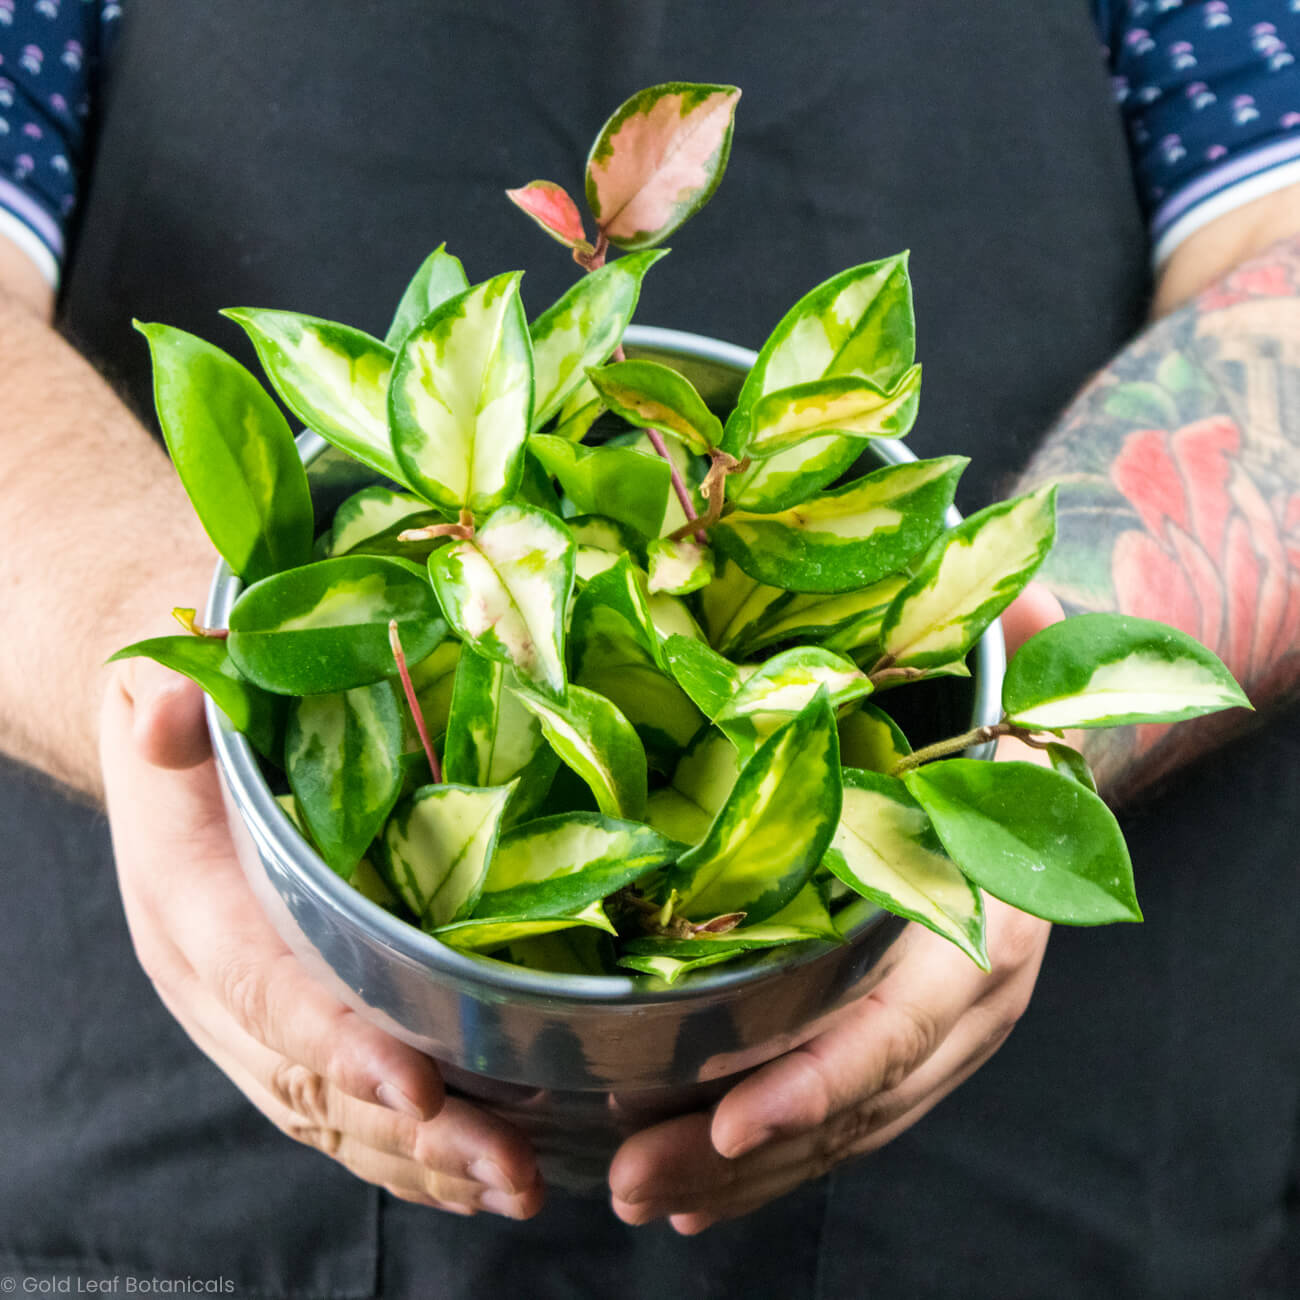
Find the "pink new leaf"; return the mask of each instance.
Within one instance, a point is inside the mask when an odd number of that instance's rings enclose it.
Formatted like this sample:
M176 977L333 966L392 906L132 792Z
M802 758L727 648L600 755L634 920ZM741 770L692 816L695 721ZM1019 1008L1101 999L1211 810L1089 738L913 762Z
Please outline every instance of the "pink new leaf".
M601 130L587 163L586 196L601 232L615 245L629 251L658 244L705 204L718 186L729 156L735 108L741 92L736 87L673 82L640 91L617 110Z
M506 191L507 196L553 238L571 248L591 253L591 244L586 240L581 214L575 202L562 186L546 180L535 180L522 187Z

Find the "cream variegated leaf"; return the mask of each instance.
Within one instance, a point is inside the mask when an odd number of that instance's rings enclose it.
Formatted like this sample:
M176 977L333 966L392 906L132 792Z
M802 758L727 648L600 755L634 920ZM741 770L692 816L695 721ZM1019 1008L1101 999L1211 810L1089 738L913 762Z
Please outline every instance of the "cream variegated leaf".
M393 365L388 411L394 451L406 483L442 509L485 513L513 496L523 476L523 457L532 414L532 349L519 295L519 272L500 275L446 301L406 337Z
M713 551L690 538L677 541L666 539L653 539L647 545L649 588L651 593L662 592L675 595L685 595L704 587L713 579L715 569Z
M527 919L508 917L476 917L443 926L434 931L437 938L452 947L465 951L490 952L527 939L579 926L591 927L616 935L616 928L605 913L602 902L597 901L566 917Z
M671 367L649 360L625 360L598 368L588 368L587 375L608 409L637 426L652 428L677 440L694 453L705 456L721 441L722 427L688 379Z
M447 784L424 787L397 809L385 828L383 842L390 881L427 930L432 930L469 916L479 896L512 790L510 786L482 788Z
M899 762L912 753L911 746L901 729L889 715L868 700L838 720L841 761L845 769L854 768L883 773L891 773Z
M397 349L412 330L445 301L469 288L469 283L460 260L447 252L443 243L426 258L407 286L385 338L387 347Z
M565 689L564 652L564 617L574 578L574 541L566 528L549 513L529 506L508 505L497 508L471 540L457 541L429 555L429 571L439 602L456 631L482 655L513 667L521 679L559 700Z
M1027 584L1050 550L1055 534L1055 485L1047 485L1023 496L985 508L939 539L890 607L881 627L881 650L894 665L932 669L961 659L993 620Z
M981 895L946 854L926 814L900 780L878 773L845 767L841 818L824 861L837 878L861 895L898 914L914 920L953 942L984 970L990 968L984 933L984 915Z

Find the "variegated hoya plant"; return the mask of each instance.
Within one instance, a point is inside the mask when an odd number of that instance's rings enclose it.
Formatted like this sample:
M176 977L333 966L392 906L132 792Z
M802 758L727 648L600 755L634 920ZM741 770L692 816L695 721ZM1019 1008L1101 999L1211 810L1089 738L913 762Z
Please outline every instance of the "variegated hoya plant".
M365 895L452 946L535 968L593 973L630 969L667 980L774 945L838 938L836 911L859 895L937 931L987 967L981 890L1056 923L1089 924L1140 919L1125 842L1063 729L1175 720L1248 702L1219 661L1191 638L1157 623L1102 614L1069 619L1030 639L1006 672L1002 722L912 751L889 703L913 679L966 673L967 652L1041 565L1054 537L1053 489L1040 489L945 527L963 457L891 463L862 474L851 469L870 440L903 437L916 416L920 379L905 256L854 266L812 290L775 326L730 411L713 410L681 372L623 354L621 340L661 241L709 199L726 167L738 90L673 82L639 92L606 122L587 161L586 191L595 237L562 187L536 180L509 197L570 251L586 274L530 324L515 271L470 286L459 260L439 247L418 270L383 341L345 325L280 310L232 308L285 407L376 475L318 530L304 469L282 410L243 366L213 345L166 325L139 325L152 350L158 414L175 466L216 549L246 584L223 630L203 628L180 610L189 633L128 646L195 679L263 757L288 813L327 864ZM1044 746L1052 765L971 761L956 754L1002 733Z

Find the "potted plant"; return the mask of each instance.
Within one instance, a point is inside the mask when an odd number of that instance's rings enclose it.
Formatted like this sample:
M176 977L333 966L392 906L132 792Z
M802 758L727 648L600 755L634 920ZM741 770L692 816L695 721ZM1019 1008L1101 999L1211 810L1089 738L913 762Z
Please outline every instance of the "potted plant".
M962 456L915 461L896 450L916 416L920 383L905 255L854 266L813 289L791 308L725 399L700 356L625 355L622 342L659 245L711 196L726 166L738 90L671 82L633 95L604 125L587 163L591 240L576 204L558 185L538 180L509 194L586 272L558 302L528 322L514 271L472 285L447 249L434 250L406 289L386 338L288 311L233 308L281 401L316 434L302 446L318 488L337 490L340 459L370 479L317 516L308 475L281 410L248 371L217 347L168 326L146 325L163 434L197 511L224 562L204 622L181 610L188 633L127 647L188 674L207 691L234 834L251 881L292 947L356 1007L439 1058L453 1082L597 1162L561 1171L561 1182L595 1174L623 1119L688 1104L815 1031L817 1019L860 991L903 917L931 927L986 967L981 890L1057 923L1140 920L1124 840L1064 729L1174 720L1247 702L1218 659L1181 632L1142 620L1100 614L1065 621L1030 639L1009 665L995 713L913 749L892 705L917 683L967 677L970 653L1044 560L1054 537L1054 489L1042 488L953 524L950 513ZM962 752L1011 734L1043 749L1050 765L976 762ZM853 467L872 446L883 463L863 473ZM985 642L986 692L997 669Z

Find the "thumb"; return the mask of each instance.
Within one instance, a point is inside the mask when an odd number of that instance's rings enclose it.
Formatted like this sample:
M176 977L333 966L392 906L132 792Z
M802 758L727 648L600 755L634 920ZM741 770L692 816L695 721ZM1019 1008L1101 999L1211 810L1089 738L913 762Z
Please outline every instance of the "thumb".
M118 684L132 707L132 740L138 754L149 764L168 769L191 768L210 756L210 745L204 714L204 694L197 685L185 677L144 657L123 662Z

